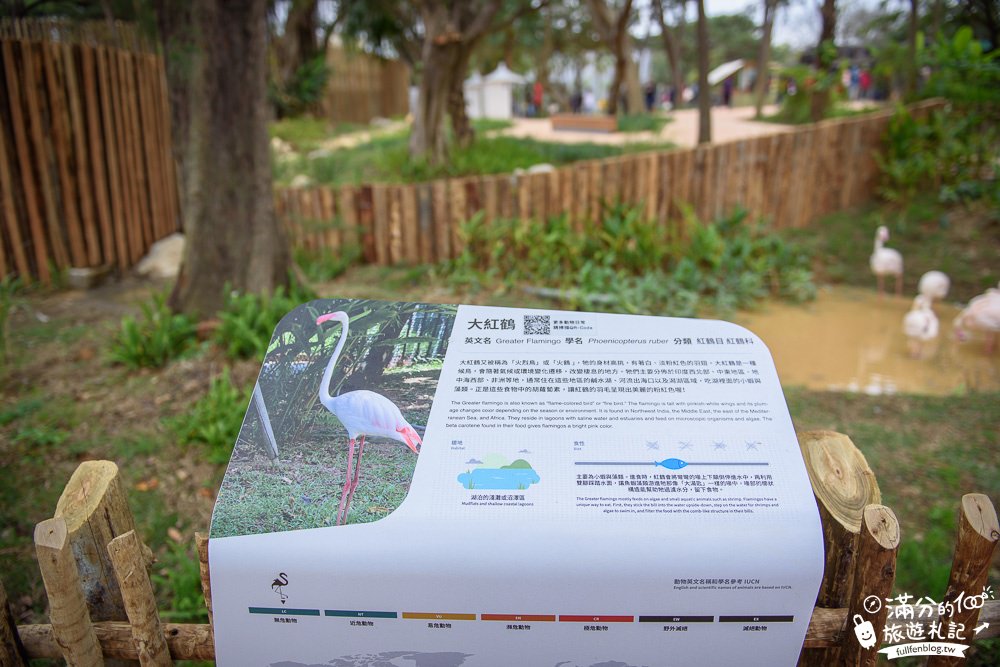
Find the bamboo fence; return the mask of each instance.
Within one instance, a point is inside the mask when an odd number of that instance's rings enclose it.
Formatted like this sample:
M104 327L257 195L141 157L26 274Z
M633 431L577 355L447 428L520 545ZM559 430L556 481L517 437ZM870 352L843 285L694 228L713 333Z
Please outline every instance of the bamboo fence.
M106 460L81 463L64 490L52 517L37 524L35 534L36 551L48 599L50 623L16 626L0 583L0 665L17 667L34 658L66 659L68 665L99 666L103 660L139 660L142 665L172 665L174 660L214 660L207 538L196 536L209 624L162 624L147 572L153 559L137 533L116 464ZM799 442L818 506L824 534L825 556L824 575L800 656L799 665L875 665L879 644L864 649L855 637L853 620L856 615L872 623L877 637L882 638L888 618L906 618L907 634L917 624L925 637L933 624L964 623L965 638L947 641L968 644L973 628L981 628L974 640L1000 636L1000 601L992 600L975 609L959 603L957 612L942 614L938 606L912 607L909 618L886 605L873 612L865 607L867 597L891 598L901 531L893 512L882 504L878 483L866 460L847 436L827 431L799 433ZM957 512L958 525L952 569L946 591L918 593L952 603L983 593L1000 534L996 511L987 495L973 493L963 496ZM961 664L961 659L934 656L926 663L930 667Z
M77 23L55 20L0 20L0 270L0 277L12 272L50 284L56 272L72 267L116 267L124 271L142 257L154 242L178 229L179 204L170 136L168 100L163 61L133 25L114 23Z
M894 110L886 110L866 115L829 120L782 133L681 150L647 152L607 159L577 162L546 173L472 176L412 184L380 184L276 189L276 210L297 248L336 251L347 243L359 244L364 262L382 265L429 263L452 259L461 250L460 225L478 212L489 222L498 218L546 219L564 214L579 229L584 220L599 221L603 206L618 202L641 207L648 217L667 227L681 224L683 206L690 206L701 220L710 221L740 206L756 218L767 218L774 228L801 227L821 216L867 202L875 195L879 176L876 154L881 151L883 137ZM911 106L911 112L918 116L945 104L940 100L930 100Z
M366 124L376 117L386 118L406 115L409 110L410 67L401 61L382 58L359 51L350 50L338 45L330 45L326 53L326 64L330 72L319 108L322 118L334 123L357 123Z

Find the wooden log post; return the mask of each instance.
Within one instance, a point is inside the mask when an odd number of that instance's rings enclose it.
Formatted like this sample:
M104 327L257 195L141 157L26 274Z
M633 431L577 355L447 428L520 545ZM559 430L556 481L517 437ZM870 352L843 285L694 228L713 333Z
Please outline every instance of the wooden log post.
M876 479L863 455L846 435L830 431L799 432L798 437L805 464L816 499L823 528L825 561L824 575L816 601L816 608L843 608L847 605L852 586L863 512L867 505L880 503L881 496ZM840 651L839 646L835 645L824 649L804 651L801 655L799 665L817 667L837 663Z
M896 555L900 541L900 534L898 522L893 512L885 506L874 504L865 508L858 548L854 578L854 585L851 593L841 647L840 665L855 667L872 667L876 661L889 608L882 601L888 599L891 594L896 572ZM875 637L874 644L865 649L854 631L855 619L860 618L871 623ZM877 612L869 612L865 601L878 598L880 602Z
M987 495L981 494L967 494L963 496L960 510L957 542L947 589L943 600L943 604L951 603L954 610L949 616L948 620L965 629L962 634L964 640L948 640L954 643L970 644L976 626L979 621L981 609L973 604L968 605L964 602L972 596L982 595L986 586L994 552L1000 539L1000 526L995 508ZM926 667L943 667L963 664L965 658L930 656Z
M111 540L107 547L114 568L130 623L131 631L141 666L146 667L171 667L173 662L166 644L160 622L155 595L146 570L141 543L133 530Z
M199 568L202 591L207 610L210 625L214 623L214 619L212 607L212 600L209 561L209 536L203 533L195 532L196 547L199 561Z
M134 519L128 507L126 493L116 464L110 461L87 461L79 465L58 500L54 516L65 519L73 552L78 565L82 586L94 621L126 620L127 616L117 580L107 550L107 545L115 538L135 529ZM152 562L152 553L145 549L147 564Z
M5 589L0 581L0 667L25 667L27 659L25 650L21 642L17 628L8 601Z
M66 522L63 518L58 517L36 524L34 536L37 558L49 603L49 614L54 639L69 666L91 667L104 665L102 651L92 624L86 599L81 588Z

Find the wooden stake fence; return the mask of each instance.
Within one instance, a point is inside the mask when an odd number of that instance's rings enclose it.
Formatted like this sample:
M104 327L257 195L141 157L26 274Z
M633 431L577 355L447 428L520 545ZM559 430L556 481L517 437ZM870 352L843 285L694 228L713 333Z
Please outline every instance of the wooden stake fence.
M37 525L36 546L49 600L51 624L15 626L8 611L4 591L0 583L0 666L18 666L33 658L66 659L69 665L96 666L103 659L139 660L142 665L164 665L176 660L209 660L215 658L211 624L161 624L147 573L150 560L121 502L118 468L108 460L81 463L60 499L56 516ZM855 637L853 620L858 616L872 623L878 638L897 608L884 605L872 614L863 605L867 596L889 597L893 584L901 530L892 511L879 503L878 485L862 454L846 436L826 431L803 433L798 437L819 508L824 532L827 567L803 646L799 665L875 665L878 645L865 650ZM996 512L987 495L969 494L963 497L958 515L959 527L951 577L942 601L951 602L981 593L1000 535ZM1000 601L990 600L980 609L961 608L955 615L940 615L937 607L917 607L906 625L919 624L926 635L933 623L963 622L968 631L985 622L990 626L975 636L976 640L1000 636ZM105 557L113 564L110 573L94 569L92 555L84 557L72 545L86 535L104 541ZM84 592L100 589L99 596L116 595L113 607L126 610L117 620L93 620L95 604ZM196 534L203 588L211 620L207 538ZM928 665L956 664L953 659L934 658ZM115 579L114 585L95 581L102 578ZM77 526L75 539L69 525Z
M653 152L575 163L542 174L470 176L415 184L388 184L276 189L277 212L296 246L311 250L325 248L336 253L347 243L360 246L364 263L387 265L438 262L453 258L461 251L460 225L478 212L488 220L513 217L543 219L565 214L578 230L584 220L600 221L603 205L621 202L642 207L647 215L670 229L682 224L682 205L689 205L702 220L712 220L741 205L755 218L768 218L775 228L802 227L818 217L867 202L875 195L878 179L877 154L893 111L888 110L861 116L830 120L783 133L681 150ZM944 105L941 100L930 100L911 106L911 112L919 116ZM330 202L323 208L318 201Z
M2 20L0 27L0 276L13 271L26 280L53 281L53 272L75 267L116 267L124 271L144 255L153 242L177 230L179 207L171 143L163 61L131 24L77 23L55 20Z

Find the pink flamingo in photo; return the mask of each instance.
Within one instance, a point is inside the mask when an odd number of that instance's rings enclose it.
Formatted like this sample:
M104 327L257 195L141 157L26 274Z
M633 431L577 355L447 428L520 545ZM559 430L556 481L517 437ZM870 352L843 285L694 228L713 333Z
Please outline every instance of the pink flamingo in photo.
M316 320L317 326L331 320L341 322L342 331L334 352L325 370L319 390L319 398L322 404L339 419L348 432L348 454L345 482L336 521L337 526L345 523L350 504L359 481L360 467L366 436L386 437L406 444L414 453L419 454L422 444L421 438L413 427L406 420L397 406L387 398L375 392L364 390L351 391L334 397L330 395L329 390L334 368L347 339L350 317L343 311L320 315ZM360 436L360 444L355 462L355 449Z

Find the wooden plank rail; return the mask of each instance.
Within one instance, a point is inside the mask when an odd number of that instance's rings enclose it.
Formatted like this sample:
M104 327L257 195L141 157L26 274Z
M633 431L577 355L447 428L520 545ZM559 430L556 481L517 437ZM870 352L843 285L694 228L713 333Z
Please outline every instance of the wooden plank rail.
M363 262L386 265L438 262L456 257L464 248L459 226L480 211L488 221L499 218L545 219L566 214L577 230L584 220L598 221L605 205L620 202L641 207L650 218L660 221L669 235L682 229L681 205L689 205L702 220L711 220L739 206L770 220L773 228L802 227L821 216L864 203L875 195L878 169L875 154L894 110L885 110L861 116L830 120L796 128L789 132L679 150L649 152L570 164L547 173L483 175L404 184L363 184L351 187L360 195L352 201L339 198L339 212L320 211L321 218L309 221L294 212L307 209L315 196L332 197L341 190L334 186L278 187L275 192L279 218L299 247L337 249L324 230L337 219L363 239ZM915 116L942 106L943 100L929 100L910 106ZM585 119L615 120L605 116L581 116Z
M172 163L170 129L162 110L167 108L164 62L133 26L120 23L75 23L51 19L5 19L0 19L0 88L8 91L0 99L0 273L14 272L26 281L52 282L58 273L70 268L115 265L124 271L145 254L153 242L178 230L177 187Z
M124 501L116 466L109 462L84 462L74 474L60 500L56 518L41 522L36 529L36 545L49 599L51 623L15 626L7 613L0 621L0 664L16 666L35 658L66 658L70 665L95 665L117 660L139 661L145 665L164 665L176 660L210 660L214 658L213 630L210 624L160 624L147 572L150 555L133 529L121 531L134 523ZM823 523L827 567L803 644L800 664L874 665L879 645L864 650L853 634L853 618L871 621L880 641L887 619L906 618L907 627L924 629L913 636L928 637L933 625L950 621L989 625L974 636L976 641L1000 636L1000 600L988 600L979 608L954 613L941 605L883 606L870 614L863 603L871 594L889 600L895 576L896 555L901 539L900 528L891 509L879 504L880 494L875 477L863 456L847 436L829 431L799 433L799 442ZM955 555L945 602L982 593L1000 534L995 508L985 494L968 494L962 498ZM89 541L106 541L115 572L103 575L122 582L115 585L131 620L93 620L89 605L80 581L92 579L93 566L73 546L75 533L78 544L82 534L90 534ZM199 565L210 622L212 618L207 535L195 534ZM0 613L6 610L6 599L0 583ZM954 664L934 656L929 665ZM91 517L97 529L81 532ZM112 515L121 516L104 527L100 525ZM894 644L922 641L908 637Z

